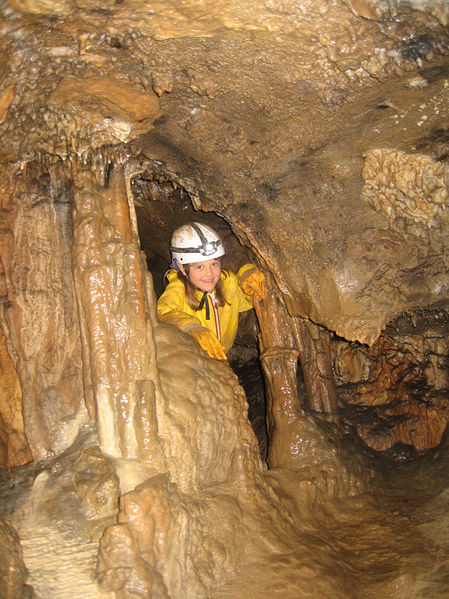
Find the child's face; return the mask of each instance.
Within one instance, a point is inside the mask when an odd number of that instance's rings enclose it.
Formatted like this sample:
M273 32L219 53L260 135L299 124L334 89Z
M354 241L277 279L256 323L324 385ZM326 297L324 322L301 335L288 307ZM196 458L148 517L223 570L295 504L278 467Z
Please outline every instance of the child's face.
M202 291L209 292L213 291L220 279L221 271L221 258L215 258L203 262L193 263L188 266L190 266L188 275L181 264L181 269L193 285Z

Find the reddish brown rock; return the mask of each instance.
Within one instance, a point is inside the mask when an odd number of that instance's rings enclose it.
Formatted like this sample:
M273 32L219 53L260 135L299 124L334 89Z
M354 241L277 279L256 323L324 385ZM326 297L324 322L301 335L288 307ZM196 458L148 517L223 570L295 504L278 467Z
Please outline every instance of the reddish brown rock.
M24 430L22 410L22 396L20 384L15 368L6 348L6 338L0 330L0 465L11 466L9 467L19 466L29 462L32 458L27 440L25 436Z
M362 439L372 448L381 451L391 448L396 444L408 445L420 450L426 450L438 446L449 422L449 402L444 392L432 386L433 381L428 378L427 364L412 353L410 344L406 345L386 336L381 336L372 347L344 344L338 344L336 363L336 372L340 382L339 393L340 400L354 406L363 406L365 416L369 420L357 423L357 430Z

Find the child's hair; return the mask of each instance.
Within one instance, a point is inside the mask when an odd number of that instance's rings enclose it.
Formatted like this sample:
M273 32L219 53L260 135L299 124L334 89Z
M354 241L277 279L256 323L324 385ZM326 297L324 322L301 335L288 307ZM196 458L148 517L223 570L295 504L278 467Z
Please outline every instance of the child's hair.
M189 306L194 310L199 310L199 302L197 298L197 288L190 282L189 278L179 271L178 270L177 276L183 283L185 287L186 299ZM221 277L214 290L214 295L218 306L223 306L228 302L226 298L224 286ZM188 276L189 272L190 264L185 264L184 268ZM220 272L222 272L225 278L228 276L228 272L224 269Z

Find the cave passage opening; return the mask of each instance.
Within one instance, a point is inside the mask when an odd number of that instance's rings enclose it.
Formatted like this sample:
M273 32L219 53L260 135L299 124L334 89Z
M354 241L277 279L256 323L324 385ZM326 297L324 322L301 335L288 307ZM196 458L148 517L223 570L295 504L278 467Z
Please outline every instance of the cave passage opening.
M388 327L372 348L349 342L305 320L298 326L310 329L305 337L313 340L306 358L310 368L328 343L333 372L310 371L305 382L301 359L296 365L298 404L326 428L330 425L326 416L326 410L310 401L314 391L307 388L307 384L313 387L319 378L329 379L330 374L335 384L335 405L341 425L340 434L361 438L368 449L391 453L392 457L424 450L437 446L446 427L445 409L447 394L447 344L441 336L441 331L434 333L435 325L419 326L415 323L406 329L401 319ZM214 228L222 238L226 249L225 267L236 272L243 263L256 261L253 252L239 241L228 222L219 214L196 209L190 192L168 175L148 167L131 178L131 190L136 213L140 245L146 257L148 268L152 274L156 296L159 297L165 287L164 276L171 262L169 247L170 237L175 229L183 224L196 220ZM248 416L258 441L262 458L267 458L270 433L267 427L269 407L268 391L261 363L260 328L254 309L241 315L236 341L228 356L230 365L238 377L247 397ZM296 342L288 339L295 327L294 320L286 315L280 319L279 326L290 328L285 341L293 346ZM423 347L418 352L421 336L415 336L422 328L431 330L425 334ZM437 396L424 396L424 386L436 387ZM416 364L422 364L419 369L420 376L410 378L410 369L417 369ZM438 425L431 416L435 411L438 415ZM316 345L320 337L325 343Z
M147 169L131 178L131 188L137 220L137 224L141 248L145 255L149 272L151 272L156 296L160 296L166 285L165 275L170 266L171 259L169 247L171 234L178 227L189 222L196 221L209 225L220 235L225 248L224 267L235 272L245 263L255 263L255 257L249 248L241 244L227 221L216 213L197 210L193 207L190 193L168 177ZM267 403L264 379L259 357L258 335L260 331L254 309L240 314L238 331L234 345L228 353L228 360L246 394L248 405L248 416L259 444L262 459L266 459L267 449L267 434L266 417Z

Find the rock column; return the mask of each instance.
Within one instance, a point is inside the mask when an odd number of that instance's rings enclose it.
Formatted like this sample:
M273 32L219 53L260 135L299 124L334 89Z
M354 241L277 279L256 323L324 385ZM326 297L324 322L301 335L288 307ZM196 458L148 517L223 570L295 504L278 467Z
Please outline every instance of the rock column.
M304 413L304 402L299 393L297 371L299 358L304 378L307 404L311 409L325 414L329 420L337 420L337 399L333 377L328 334L318 326L299 317L291 318L276 292L271 277L266 274L266 298L261 302L255 301L255 308L261 332L259 339L261 352L261 361L267 385L267 424L269 443L267 462L270 467L297 463L297 457L304 449L299 447L304 443L302 435L304 428L310 426Z
M308 407L317 412L325 414L328 420L337 421L338 417L337 397L330 350L330 336L328 331L310 321L297 316L293 321L295 337L299 351L299 357L304 380Z
M255 308L261 331L259 339L261 354L261 361L267 385L267 425L269 442L267 462L270 467L287 464L294 451L295 441L294 429L292 425L300 414L301 401L298 395L297 380L296 376L298 360L298 352L295 346L295 341L291 333L291 320L285 308L280 302L274 290L273 283L269 274L267 274L265 286L266 290L265 299L261 302L255 301Z
M102 451L115 456L139 459L156 465L162 459L157 435L156 398L158 385L154 343L146 296L145 271L142 263L137 232L133 223L133 206L128 203L123 168L112 169L106 187L99 185L90 170L75 165L74 170L75 187L73 216L74 228L73 261L80 315L85 346L84 359L89 361L84 365L90 378Z

